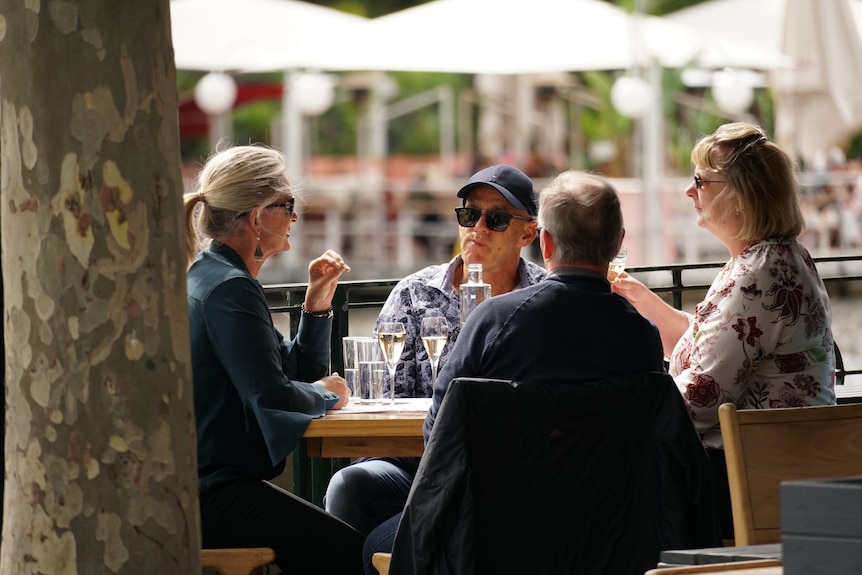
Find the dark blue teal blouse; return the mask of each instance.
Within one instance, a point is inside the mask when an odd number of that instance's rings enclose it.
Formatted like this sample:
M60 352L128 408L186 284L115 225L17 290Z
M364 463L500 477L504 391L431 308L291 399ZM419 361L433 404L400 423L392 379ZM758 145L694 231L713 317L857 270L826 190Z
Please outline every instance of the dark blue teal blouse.
M321 415L337 401L336 395L312 383L327 374L330 357L331 319L302 316L294 341L287 340L274 326L261 285L253 278L236 252L223 244L213 242L210 248L198 255L187 274L187 285L198 454L199 490L204 493L216 485L239 478L271 479L283 471L286 457L299 442L310 420Z

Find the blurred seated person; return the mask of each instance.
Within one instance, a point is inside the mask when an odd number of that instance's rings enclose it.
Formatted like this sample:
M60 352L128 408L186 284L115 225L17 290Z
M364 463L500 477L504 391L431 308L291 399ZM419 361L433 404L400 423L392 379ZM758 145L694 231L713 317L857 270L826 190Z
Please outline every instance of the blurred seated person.
M343 378L328 373L332 319L331 301L340 275L350 269L337 253L328 251L308 264L308 284L296 338L287 341L274 326L262 287L256 279L263 263L273 255L290 249L290 229L297 220L296 198L286 176L285 158L277 151L261 146L237 146L217 153L208 160L199 177L197 190L184 197L188 245L187 291L197 439L201 527L203 548L269 547L275 550L277 566L289 573L359 574L363 535L330 514L269 482L283 472L286 458L299 442L310 420L347 404L350 392ZM198 238L211 238L207 247Z
M763 409L835 404L835 360L831 326L831 307L827 291L807 250L796 240L804 226L793 162L758 126L740 122L722 125L714 133L701 139L693 150L694 180L685 193L692 201L698 225L708 230L728 249L730 257L709 288L705 299L689 314L671 307L644 285L625 274L613 282L612 289L629 300L645 316L653 320L660 330L664 351L670 359L669 370L689 406L696 427L714 462L716 482L721 482L722 533L727 540L734 536L718 410L720 403L734 403L738 409Z
M536 234L537 203L532 181L521 170L505 165L496 165L480 170L456 193L464 207L456 209L461 252L447 263L429 266L402 279L392 290L378 316L377 323L397 321L405 325L407 340L395 373L395 397L431 397L433 386L430 361L420 336L421 320L428 314L445 316L449 325L449 338L438 364L443 367L460 331L459 285L467 281L467 264L479 263L483 264L483 280L490 285L494 296L536 284L545 276L545 271L539 266L521 258L521 249L530 244ZM418 464L419 458L375 458L362 460L339 471L332 477L325 496L325 508L365 534L402 509Z

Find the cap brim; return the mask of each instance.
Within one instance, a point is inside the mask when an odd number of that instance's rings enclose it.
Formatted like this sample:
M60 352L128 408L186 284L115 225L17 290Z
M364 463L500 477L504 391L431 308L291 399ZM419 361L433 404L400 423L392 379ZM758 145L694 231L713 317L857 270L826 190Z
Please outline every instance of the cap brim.
M480 185L487 185L492 187L498 191L513 207L526 211L532 215L534 215L532 211L526 206L515 196L504 187L498 184L491 182L474 182L464 186L457 192L457 197L465 198L471 190Z

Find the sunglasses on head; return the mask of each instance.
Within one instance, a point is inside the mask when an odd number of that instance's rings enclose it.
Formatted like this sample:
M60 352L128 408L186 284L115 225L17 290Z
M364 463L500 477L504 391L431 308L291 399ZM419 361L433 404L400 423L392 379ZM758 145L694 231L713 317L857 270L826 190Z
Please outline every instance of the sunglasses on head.
M507 229L512 219L527 221L534 221L535 218L519 216L517 215L499 211L486 211L467 207L455 208L456 215L459 225L463 227L474 227L478 222L480 218L484 215L486 224L489 229L496 232L502 232Z
M291 197L287 202L275 203L269 205L264 208L267 209L273 209L280 208L291 218L294 214L295 202L295 198Z
M695 175L693 177L696 189L701 189L705 183L727 183L723 181L705 180L701 179L699 176Z

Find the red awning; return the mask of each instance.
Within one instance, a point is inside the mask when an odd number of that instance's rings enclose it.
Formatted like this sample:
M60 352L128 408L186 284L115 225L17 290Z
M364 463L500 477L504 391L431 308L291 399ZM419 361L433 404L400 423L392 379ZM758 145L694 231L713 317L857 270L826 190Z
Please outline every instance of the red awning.
M194 99L193 92L179 97L179 130L181 138L206 138L209 134L209 127L207 115L199 109ZM237 96L234 108L259 100L280 100L283 92L283 87L281 83L237 83Z

